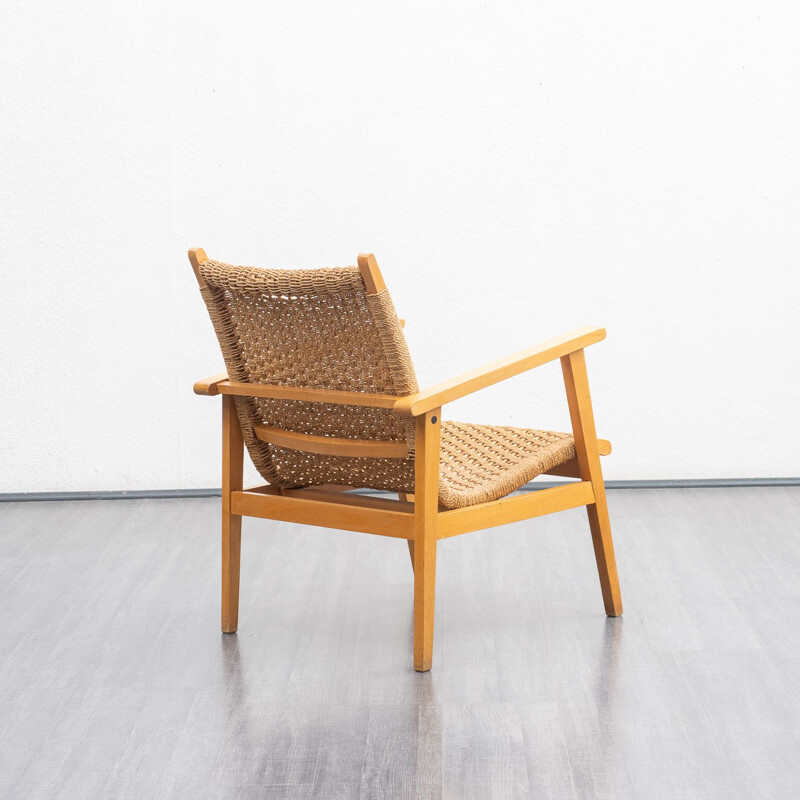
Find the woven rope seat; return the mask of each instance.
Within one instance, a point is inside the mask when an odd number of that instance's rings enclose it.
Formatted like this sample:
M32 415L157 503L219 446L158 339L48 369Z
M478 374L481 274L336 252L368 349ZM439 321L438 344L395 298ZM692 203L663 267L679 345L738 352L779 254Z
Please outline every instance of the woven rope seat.
M298 270L243 268L208 259L198 265L202 293L218 338L230 381L405 397L419 391L406 340L387 289L369 293L358 267ZM235 399L246 447L257 470L272 486L287 488L333 484L409 493L414 493L414 421L388 408L247 396ZM441 425L439 503L446 509L458 508L502 498L540 474L575 457L573 437L566 433L445 421ZM405 444L405 457L387 458L318 454L261 440L257 434L260 426L307 435Z
M457 508L498 499L516 490L537 476L575 457L574 441L572 434L550 431L443 421L440 444L440 483L439 494L440 504L447 508Z

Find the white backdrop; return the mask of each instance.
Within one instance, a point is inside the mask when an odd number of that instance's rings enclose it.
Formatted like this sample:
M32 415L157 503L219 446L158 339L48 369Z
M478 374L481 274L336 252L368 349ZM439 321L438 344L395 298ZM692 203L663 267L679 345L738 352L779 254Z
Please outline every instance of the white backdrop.
M176 488L217 486L219 400L193 396L191 382L221 369L221 358L186 258L189 245L232 263L294 267L350 264L359 251L374 250L406 327L422 386L586 323L603 324L610 335L587 353L599 434L615 444L604 468L609 479L799 476L798 357L800 281L800 6L795 2L428 3L259 3L161 2L63 4L6 0L0 7L0 210L3 491ZM563 429L568 417L555 364L447 408L448 417Z

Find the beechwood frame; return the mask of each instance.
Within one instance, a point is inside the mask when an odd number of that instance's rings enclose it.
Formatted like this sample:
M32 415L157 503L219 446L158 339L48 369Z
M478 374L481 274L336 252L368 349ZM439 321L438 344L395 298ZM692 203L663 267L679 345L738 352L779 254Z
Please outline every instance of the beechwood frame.
M597 439L583 349L605 338L605 329L586 326L405 397L235 382L222 373L193 384L196 395L222 395L222 575L221 620L223 633L235 633L238 625L239 584L242 517L247 516L369 533L407 540L414 570L414 620L413 647L415 671L428 671L432 664L437 540L586 505L606 615L616 617L623 613L600 457L611 452L610 442ZM348 486L314 486L296 489L282 489L266 485L245 489L243 483L244 442L234 402L237 395L388 408L415 420L415 493L394 499L353 494ZM559 358L561 363L577 457L545 473L580 479L571 483L452 510L438 509L439 447L441 408L447 403ZM384 455L374 450L374 441L314 437L259 426L258 438L305 451L338 455ZM358 265L369 294L380 292L386 287L373 254L358 255ZM208 257L201 248L192 248L188 255L200 288L206 287L198 267Z

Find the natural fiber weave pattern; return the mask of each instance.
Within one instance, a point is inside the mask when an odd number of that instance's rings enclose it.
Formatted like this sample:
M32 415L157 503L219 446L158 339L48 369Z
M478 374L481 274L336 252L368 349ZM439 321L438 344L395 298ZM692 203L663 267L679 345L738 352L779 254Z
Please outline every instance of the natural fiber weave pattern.
M207 286L202 292L218 338L231 381L405 396L419 391L406 342L388 291L369 296L357 267L304 270L283 270L236 267L208 259L198 269ZM289 400L239 397L235 399L246 446L257 470L271 484L282 487L334 484L414 493L414 422L385 409ZM541 473L575 456L571 434L443 421L441 431L440 505L454 509L503 497ZM311 454L262 442L255 437L253 427L258 424L309 434L406 442L410 457L403 459L360 458Z
M498 499L514 491L538 475L576 456L572 434L539 430L483 425L447 421L442 423L440 446L440 481L439 494L440 504L447 508L457 508Z
M299 387L365 392L402 396L419 390L398 318L387 291L368 296L358 267L305 270L282 270L236 267L207 259L198 269L209 288L202 291L232 380ZM253 433L253 425L262 424L302 433L339 437L402 441L413 451L413 421L400 418L392 410L311 402L254 398L236 398L246 446L259 473L272 484L283 487L328 483L346 483L373 488L394 489L398 484L413 492L413 459L379 459L313 455L261 442Z

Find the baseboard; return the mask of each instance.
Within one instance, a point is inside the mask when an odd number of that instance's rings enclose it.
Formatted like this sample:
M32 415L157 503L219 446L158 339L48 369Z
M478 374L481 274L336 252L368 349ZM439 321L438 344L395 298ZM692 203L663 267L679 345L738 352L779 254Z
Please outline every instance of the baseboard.
M0 502L52 501L91 500L155 499L196 498L220 496L222 491L218 488L209 488L205 489L177 489L155 490L130 490L58 492L0 493Z
M777 478L733 478L711 479L652 479L630 480L610 480L604 482L607 489L710 488L800 486L800 477L781 477ZM521 491L527 491L559 485L559 483L549 481L532 482L522 487Z
M0 502L96 500L151 499L165 499L219 497L221 493L219 488L207 488L203 489L185 489L110 491L45 492L0 493ZM605 485L608 490L625 489L709 488L754 487L775 487L800 486L800 477L787 477L783 478L759 478L683 479L608 480ZM535 481L524 486L518 491L535 491L563 484L568 481Z

